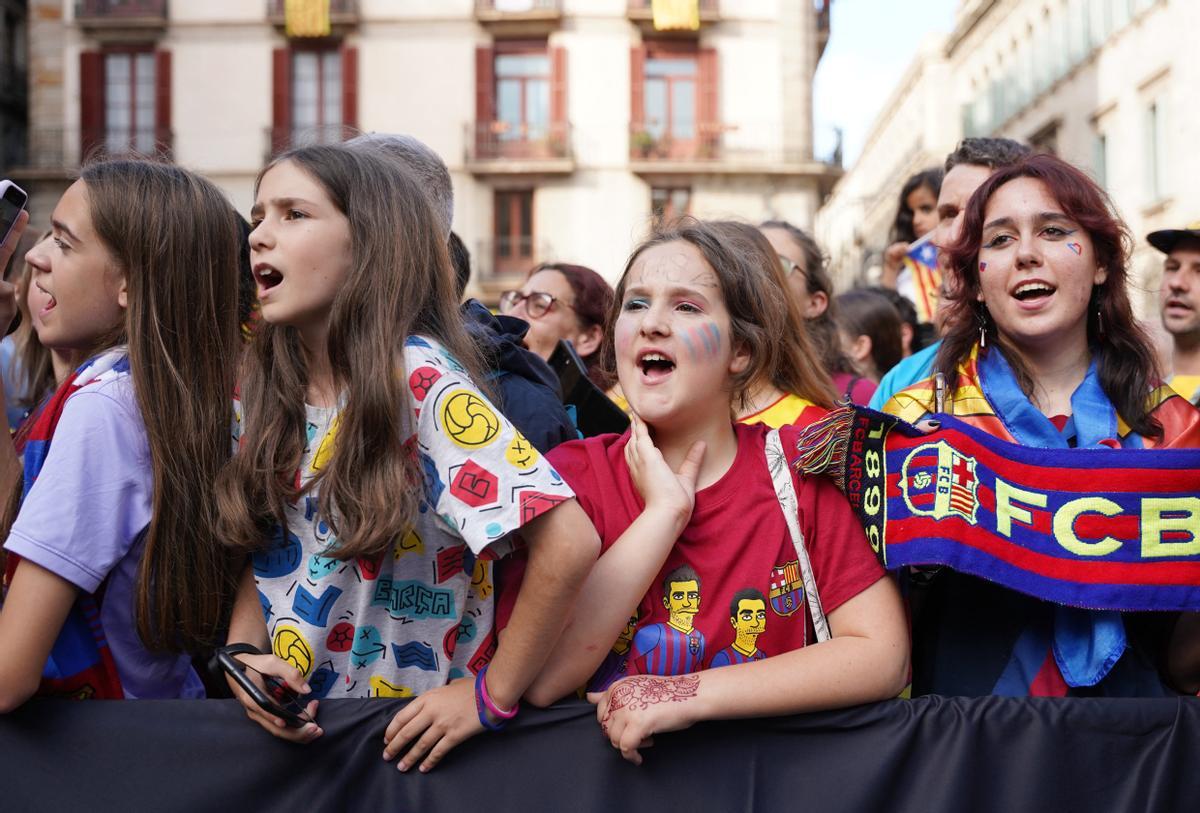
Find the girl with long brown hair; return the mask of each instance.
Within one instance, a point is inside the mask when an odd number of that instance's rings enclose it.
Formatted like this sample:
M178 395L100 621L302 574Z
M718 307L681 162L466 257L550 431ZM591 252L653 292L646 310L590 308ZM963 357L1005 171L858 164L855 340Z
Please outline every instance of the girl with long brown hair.
M202 697L204 691L187 654L215 643L234 584L227 554L215 538L216 508L210 483L229 456L230 396L239 346L234 295L239 243L235 211L213 184L177 167L142 161L111 161L88 165L54 208L52 234L28 252L35 287L46 295L36 317L43 344L91 355L22 426L17 460L6 443L0 448L11 496L4 522L7 591L0 617L0 709L12 709L34 693L92 697ZM9 300L0 321L9 322L14 304Z
M228 639L260 654L239 654L242 663L303 693L310 722L292 729L233 687L252 719L281 738L307 743L322 734L315 717L318 698L419 696L396 715L385 732L384 759L393 759L410 745L397 767L431 769L455 744L512 716L563 624L598 550L593 530L560 477L491 403L479 386L476 352L458 313L447 242L421 186L391 161L337 145L295 149L274 160L258 177L249 246L262 314L240 382L240 448L218 480L222 533L229 544L254 555L241 580ZM537 576L522 593L511 625L499 642L494 635L492 561L510 549L519 531Z
M947 252L960 284L949 307L948 327L933 368L947 384L940 409L934 378L897 393L884 409L912 422L942 411L1007 441L1035 447L1179 448L1200 446L1200 412L1161 383L1152 344L1134 318L1127 291L1128 233L1102 189L1082 171L1055 157L1039 153L997 170L974 192L965 211L961 235ZM914 621L914 693L981 694L1158 694L1166 690L1157 668L1169 627L1126 620L1115 613L1094 613L1055 606L955 572L936 575L920 619Z
M535 688L551 698L587 683L605 736L632 762L653 734L687 727L700 720L782 714L848 705L895 696L904 685L907 668L906 624L897 590L878 565L845 497L824 477L793 476L784 449L795 449L799 429L734 423L749 390L764 381L785 381L784 365L793 360L779 339L787 320L786 299L771 292L762 262L710 223L684 219L636 248L625 267L611 318L612 352L620 382L635 414L631 431L562 444L547 455L575 492L600 533L604 550L581 594L574 624L563 634Z

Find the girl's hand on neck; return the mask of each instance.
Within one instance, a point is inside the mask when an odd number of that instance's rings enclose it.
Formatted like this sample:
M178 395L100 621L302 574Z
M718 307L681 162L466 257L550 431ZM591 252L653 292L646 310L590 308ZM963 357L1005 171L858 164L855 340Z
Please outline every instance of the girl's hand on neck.
M695 441L689 448L677 471L673 470L654 443L644 422L634 415L631 421L630 438L625 449L625 457L633 482L644 502L646 512L660 511L670 516L678 532L688 525L694 508L697 483L706 448L705 441Z

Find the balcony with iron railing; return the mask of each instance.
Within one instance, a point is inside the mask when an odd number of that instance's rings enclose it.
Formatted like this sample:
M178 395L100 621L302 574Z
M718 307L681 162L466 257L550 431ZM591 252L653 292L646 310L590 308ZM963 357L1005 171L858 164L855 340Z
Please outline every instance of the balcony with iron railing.
M356 128L338 124L307 127L268 127L265 132L266 148L264 152L265 161L269 161L279 154L293 148L298 147L328 144L336 144L354 137L360 133Z
M357 24L359 20L358 0L329 0L330 26L348 26ZM267 0L267 18L275 26L284 27L286 23L286 0Z
M627 18L641 27L644 33L666 34L677 33L688 33L687 29L656 29L654 25L653 0L627 0ZM720 21L719 0L695 0L698 6L698 13L699 23L701 28Z
M31 127L28 131L27 148L24 152L23 160L11 169L11 175L16 178L65 176L75 171L85 159L97 157L151 156L170 160L173 154L173 133L169 128L150 127L134 129L65 128Z
M507 36L526 34L546 34L560 25L563 14L563 0L475 0L475 17L478 22L495 33Z
M572 128L568 122L553 122L542 124L516 124L500 121L466 123L464 135L466 165L471 172L481 175L552 174L566 174L574 171L575 165L572 148Z
M75 0L75 19L78 24L86 28L162 28L166 26L168 18L168 7L167 0Z
M651 176L697 174L722 175L827 176L841 171L813 157L809 151L762 143L761 132L776 132L780 126L742 127L720 123L695 123L692 137L684 138L672 135L660 122L633 122L630 127L629 143L630 169L636 173Z
M554 260L556 256L553 246L547 241L538 241L532 236L494 237L473 240L470 245L472 266L472 282L479 293L479 299L490 306L495 306L504 291L520 287L527 272L540 262Z

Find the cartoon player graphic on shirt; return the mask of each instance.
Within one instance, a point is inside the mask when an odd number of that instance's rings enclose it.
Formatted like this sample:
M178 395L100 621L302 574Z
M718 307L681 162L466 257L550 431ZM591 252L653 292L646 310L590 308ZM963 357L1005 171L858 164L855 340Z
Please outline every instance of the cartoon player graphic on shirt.
M638 665L637 674L674 675L686 674L700 670L704 661L705 639L702 633L694 628L694 619L700 608L701 592L701 579L691 566L684 565L672 570L663 580L663 603L668 612L668 621L643 627L635 634L628 659Z
M589 682L586 689L589 692L604 692L610 684L625 676L627 669L627 660L638 621L638 616L636 611L629 619L613 646Z
M730 622L735 632L735 639L733 643L716 654L709 665L709 668L756 661L764 659L768 656L756 647L757 638L765 631L766 617L766 598L762 592L754 588L745 588L734 594L730 604Z

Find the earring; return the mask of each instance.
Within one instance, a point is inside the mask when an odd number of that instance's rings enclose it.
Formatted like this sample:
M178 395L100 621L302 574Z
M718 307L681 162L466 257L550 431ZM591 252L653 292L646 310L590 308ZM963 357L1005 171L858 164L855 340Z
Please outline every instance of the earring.
M986 348L987 344L986 339L987 317L987 313L986 309L981 309L979 313L979 346L981 349Z
M1096 308L1097 320L1097 336L1104 336L1104 328L1103 324L1102 309L1098 303Z

